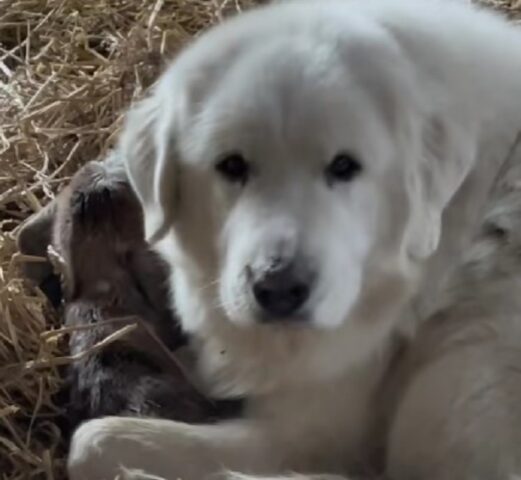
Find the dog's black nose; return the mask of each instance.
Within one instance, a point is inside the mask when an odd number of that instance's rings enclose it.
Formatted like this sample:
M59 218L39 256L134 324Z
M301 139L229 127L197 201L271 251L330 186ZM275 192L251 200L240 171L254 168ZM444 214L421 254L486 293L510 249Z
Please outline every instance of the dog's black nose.
M273 319L282 319L290 316L296 313L304 304L309 297L310 293L310 281L297 276L294 269L290 266L281 268L271 269L260 278L253 283L253 293L256 301L261 308Z

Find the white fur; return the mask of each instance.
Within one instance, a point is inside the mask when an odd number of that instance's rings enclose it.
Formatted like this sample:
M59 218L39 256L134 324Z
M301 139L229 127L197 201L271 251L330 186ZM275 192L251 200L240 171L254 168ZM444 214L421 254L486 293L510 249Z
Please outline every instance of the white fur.
M122 466L169 479L199 480L228 469L244 474L283 475L292 472L351 475L369 461L369 451L385 439L376 424L386 399L380 388L394 352L393 333L403 331L432 310L448 268L456 261L474 233L492 183L521 124L521 32L495 16L451 0L341 0L279 4L242 15L205 34L176 59L150 96L130 113L121 144L130 179L144 206L147 233L173 268L172 281L175 304L186 330L192 333L200 350L202 376L213 393L222 396L249 395L248 410L244 420L210 426L192 426L160 420L109 418L88 422L75 433L69 461L71 479L110 480ZM300 255L317 273L317 280L305 310L306 325L262 324L244 273L246 267L265 268L270 257L281 254ZM430 466L428 457L406 456L416 439L391 435L394 466L407 457L408 468L395 468L401 479L449 480L453 469L470 479L475 465L456 470L457 454L445 463L438 478L413 476ZM349 151L359 158L365 170L349 184L328 185L322 171L338 151ZM252 179L242 187L228 184L215 173L214 164L223 154L239 151L252 163ZM481 433L478 417L471 434ZM434 389L451 388L436 380Z

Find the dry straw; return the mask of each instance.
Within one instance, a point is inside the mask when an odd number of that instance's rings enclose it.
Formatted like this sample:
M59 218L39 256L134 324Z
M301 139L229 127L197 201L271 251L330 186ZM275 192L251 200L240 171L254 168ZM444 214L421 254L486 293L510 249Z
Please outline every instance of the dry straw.
M14 236L20 223L50 200L80 164L104 154L113 143L126 106L154 81L161 70L165 59L170 57L193 36L209 25L261 0L0 0L0 400L0 479L7 480L63 478L63 447L56 421L61 409L52 400L61 383L59 366L71 359L62 344L66 331L60 329L59 320L47 305L41 293L22 279L18 267L21 261L40 261L36 258L25 258L15 253ZM488 0L495 6L515 14L521 12L521 0Z

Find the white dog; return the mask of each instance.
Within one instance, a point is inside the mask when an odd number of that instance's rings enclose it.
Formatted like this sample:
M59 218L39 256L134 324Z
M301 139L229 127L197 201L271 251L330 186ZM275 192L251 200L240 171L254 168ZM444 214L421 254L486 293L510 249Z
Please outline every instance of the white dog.
M70 447L69 470L72 480L111 480L124 468L168 479L199 480L223 471L272 476L290 473L355 475L374 463L382 445L387 452L386 475L397 480L498 480L521 470L511 459L521 457L521 443L504 424L508 419L482 421L477 412L457 433L468 449L452 449L450 436L417 436L407 419L422 422L417 413L431 396L446 395L455 386L444 365L399 414L402 428L387 434L380 421L389 403L385 386L395 348L394 338L429 313L450 266L458 259L475 232L488 192L521 124L521 31L496 16L450 0L342 0L281 3L246 13L206 33L178 57L151 94L129 114L121 145L131 181L143 204L148 235L171 266L173 295L185 329L193 334L199 350L201 376L213 394L225 397L245 395L250 399L244 419L205 427L160 420L109 418L90 421L79 428Z

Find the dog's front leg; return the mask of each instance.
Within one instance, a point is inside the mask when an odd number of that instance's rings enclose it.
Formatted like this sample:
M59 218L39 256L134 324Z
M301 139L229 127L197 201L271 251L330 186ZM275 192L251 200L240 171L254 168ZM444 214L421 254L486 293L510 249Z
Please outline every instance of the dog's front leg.
M211 425L193 425L157 419L144 419L121 417L108 417L85 422L74 434L69 455L68 466L70 480L112 480L126 469L138 469L150 475L173 480L202 480L213 474L219 473L229 469L243 473L269 474L276 472L278 465L277 455L280 451L272 444L258 424L244 420Z

